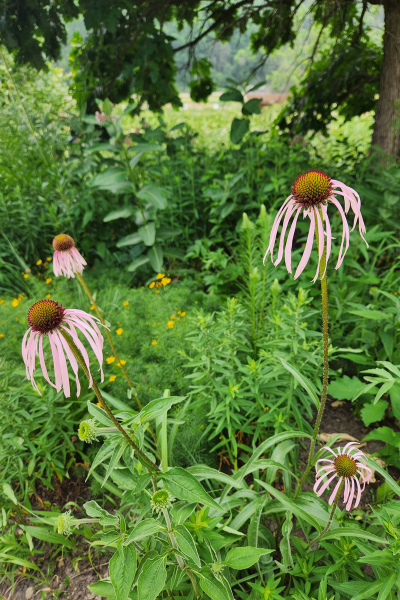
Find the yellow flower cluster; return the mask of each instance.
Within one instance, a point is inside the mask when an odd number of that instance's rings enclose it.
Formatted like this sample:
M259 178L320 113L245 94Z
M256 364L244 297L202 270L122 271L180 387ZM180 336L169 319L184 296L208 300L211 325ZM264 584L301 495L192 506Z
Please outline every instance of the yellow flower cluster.
M159 273L156 278L156 281L154 281L149 284L149 288L152 289L155 287L158 288L168 285L171 281L171 277L166 277L164 273ZM154 290L158 293L160 292L156 290Z

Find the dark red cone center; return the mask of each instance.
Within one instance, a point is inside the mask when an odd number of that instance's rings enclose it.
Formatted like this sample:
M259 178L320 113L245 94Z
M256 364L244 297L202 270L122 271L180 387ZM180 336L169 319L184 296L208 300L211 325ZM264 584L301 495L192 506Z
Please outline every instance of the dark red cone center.
M66 251L70 249L75 246L75 243L72 237L66 234L58 234L53 240L53 246L54 250L59 251Z
M47 334L57 328L62 321L65 313L65 308L60 304L52 300L47 299L35 303L30 309L28 313L28 322L33 332L39 332L43 334Z

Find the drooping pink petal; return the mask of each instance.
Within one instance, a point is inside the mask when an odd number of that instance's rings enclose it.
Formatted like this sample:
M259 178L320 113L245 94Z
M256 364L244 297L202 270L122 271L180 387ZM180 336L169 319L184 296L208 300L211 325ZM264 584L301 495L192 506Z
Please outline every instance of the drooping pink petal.
M326 206L322 206L322 211L326 226L326 261L324 270L321 278L322 280L325 276L327 267L331 251L332 236L331 231L330 223Z
M279 210L273 224L270 235L270 239L268 247L263 260L264 265L267 256L270 251L271 254L271 260L273 263L273 250L278 230L281 219L284 213L288 206L289 201L293 198L291 194L285 201Z
M347 501L350 489L349 482L348 478L345 479L344 490L344 496L343 500L346 504L346 500Z
M53 341L57 349L60 367L62 381L62 385L64 394L68 399L70 396L70 387L68 369L66 359L60 337L60 333L56 330L52 332Z
M318 492L318 487L321 482L322 482L325 476L323 476L316 481L314 485L313 490L317 495L318 497L321 496L332 481L336 476L337 476L335 472L322 486Z
M317 267L316 274L313 280L314 284L319 274L321 263L322 257L324 249L324 233L322 221L318 209L314 206L314 214L316 219L317 227L318 233L317 231L318 239L318 262Z
M59 339L61 343L73 370L74 371L77 389L77 395L79 398L81 388L80 383L78 376L78 363L71 350L67 342L64 338L62 334L60 334Z
M314 213L311 213L310 218L310 227L307 240L305 249L303 255L295 273L294 279L297 279L303 271L310 257L312 249L313 243L314 234L315 226L315 220L314 222L315 217Z
M48 375L47 369L45 364L43 348L43 336L40 336L39 343L39 359L43 374L46 380L52 387L56 388L56 385L52 383Z
M296 205L294 204L289 205L287 210L285 216L280 237L280 239L277 259L274 263L275 268L282 260L285 238L286 230L290 219L293 213L296 209Z
M361 488L358 480L355 476L352 478L352 482L356 482L355 483L357 487L357 496L356 501L354 505L354 509L355 507L356 509L359 504L361 499Z
M297 222L299 216L301 211L301 206L299 206L293 220L288 236L285 249L285 261L286 267L289 273L292 273L291 260L291 254L294 235Z
M346 509L347 511L351 510L351 506L354 498L354 491L355 493L354 486L354 482L355 480L358 484L358 481L355 476L352 478L351 479L351 491L349 494L348 501L346 505Z
M55 383L57 392L60 392L62 388L62 379L61 370L58 352L58 349L54 341L53 336L54 332L50 332L48 335L50 345L52 353L54 367L55 377Z
M343 449L343 454L346 454L346 450L352 446L357 445L358 445L358 442L352 441L351 441L347 443ZM352 448L352 450L355 450L355 448ZM350 455L350 452L349 453Z
M77 335L74 327L70 322L68 327L63 326L65 325L61 325L61 329L65 330L72 338L75 344L81 353L84 359L87 370L89 374L89 388L92 387L93 381L92 375L90 369L90 363L88 354L85 348L80 340Z
M325 477L330 474L336 471L335 470L332 466L331 468L327 467L323 467L317 471L316 474L316 478L321 477L319 476ZM323 474L323 475L320 474L324 473Z
M330 506L333 502L338 491L340 485L343 479L343 477L340 477L329 499L328 503Z
M337 264L334 269L338 269L341 265L343 260L349 246L349 240L350 234L348 225L346 217L340 204L335 198L331 197L330 199L333 204L337 207L342 218L343 227L342 238ZM345 249L342 255L344 240L346 243Z

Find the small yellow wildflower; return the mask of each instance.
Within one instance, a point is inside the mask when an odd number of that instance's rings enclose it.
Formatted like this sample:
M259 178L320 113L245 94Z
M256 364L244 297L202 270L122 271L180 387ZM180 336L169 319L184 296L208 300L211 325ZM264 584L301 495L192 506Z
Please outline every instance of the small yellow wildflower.
M165 278L162 278L161 282L163 286L165 286L171 282L171 279L167 277L163 277Z
M123 329L121 327L117 329L116 332L117 335L121 335L123 333Z
M13 307L17 307L18 306L20 302L19 303L18 299L14 298L11 303L11 304Z
M20 302L23 298L24 297L23 294L19 294L18 297L18 299Z
M154 288L155 284L154 280L153 282L150 283L149 286L150 289Z
M159 275L158 273L156 279L161 279L165 277L165 274L163 274L159 273Z
M100 407L102 406L100 400L98 403L97 401L97 406Z
M92 312L95 308L95 306L93 305L92 306L91 304L90 309Z
M156 340L152 340L151 344L153 345L157 345L157 341Z
M17 317L14 319L18 322L19 321L19 317Z
M3 304L5 302L1 297L0 300L0 304Z
M110 383L111 382L114 382L117 376L115 375L111 375L109 378Z
M27 274L25 274L23 275L24 279L28 279L29 277L29 275Z
M121 365L125 365L126 364L126 360L122 359L120 361Z
M47 278L45 282L46 284L50 284L52 280L52 278Z
M48 261L51 261L52 259L52 257L46 257L47 262Z
M160 292L159 290L155 290L155 291L158 295Z
M51 294L47 294L46 297L47 299L51 298Z
M113 356L108 357L106 358L106 362L109 364L113 363L115 361L115 357Z
M182 317L186 316L186 312L181 312L181 317Z
M0 334L0 338L3 338L4 336L4 334Z
M123 306L127 306L130 304L128 303L130 302L126 301L124 303L123 301Z
M175 322L171 320L167 322L167 327L169 328L173 328L175 323Z
M170 319L172 320L175 319L175 314L171 315Z
M41 265L42 263L42 259L39 259L36 263L37 265Z

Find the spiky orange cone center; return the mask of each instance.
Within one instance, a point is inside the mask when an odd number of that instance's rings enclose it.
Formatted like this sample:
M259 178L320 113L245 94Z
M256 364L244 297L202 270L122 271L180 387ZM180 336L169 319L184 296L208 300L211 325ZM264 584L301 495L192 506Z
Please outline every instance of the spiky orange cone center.
M63 319L65 311L64 307L55 301L45 299L47 300L42 300L34 304L30 309L28 313L28 322L31 328L35 332L39 332L43 334L47 334L57 328Z
M321 171L312 170L302 174L295 181L292 187L292 195L296 203L304 205L305 207L318 206L324 203L328 199L332 192L333 188L332 182L330 177Z
M334 465L336 472L339 477L343 477L345 478L354 476L357 473L358 469L355 459L347 455L339 455L334 461Z
M72 237L66 234L58 234L53 240L53 246L54 250L59 251L66 251L74 247L75 243Z

